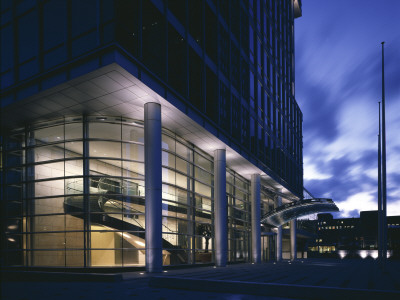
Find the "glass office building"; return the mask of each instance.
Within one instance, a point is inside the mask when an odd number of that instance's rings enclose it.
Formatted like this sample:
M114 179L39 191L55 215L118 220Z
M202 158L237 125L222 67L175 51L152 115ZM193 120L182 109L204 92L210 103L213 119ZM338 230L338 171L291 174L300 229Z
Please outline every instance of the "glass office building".
M261 247L260 217L275 207L302 198L303 188L302 149L302 114L295 100L294 85L294 19L301 15L301 2L296 0L189 0L138 0L134 1L80 0L2 1L1 6L1 187L2 264L6 266L83 267L118 266L149 266L154 255L162 265L169 265L258 261L260 250L268 259L275 251L276 235L271 228L265 228ZM154 125L151 117L146 117L146 106L159 108L159 125ZM153 202L153 190L159 190L159 202ZM149 239L158 238L159 243L156 248ZM161 141L160 147L154 146L158 135ZM157 167L153 164L158 154L160 159ZM160 228L153 231L153 220ZM160 210L158 218L150 213Z

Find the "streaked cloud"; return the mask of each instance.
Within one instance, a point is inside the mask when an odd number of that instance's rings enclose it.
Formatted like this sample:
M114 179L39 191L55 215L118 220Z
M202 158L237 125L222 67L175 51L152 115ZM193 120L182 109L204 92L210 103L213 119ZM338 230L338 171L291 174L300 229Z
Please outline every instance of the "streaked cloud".
M313 163L312 162L309 158L310 157L306 157L304 160L304 179L307 180L323 180L331 178L333 176L330 174L324 173L323 170L319 170L318 167L318 165Z
M375 196L368 192L360 192L349 196L346 200L339 202L338 201L338 206L341 212L342 217L354 217L353 212L355 211L359 211L360 209L368 211L369 210L376 210L377 204L376 206ZM360 203L362 203L362 208L360 207Z
M316 196L333 198L341 210L340 215L344 217L357 216L360 210L375 210L377 206L377 163L378 103L381 99L381 41L385 40L385 61L386 85L388 207L388 215L400 215L400 142L400 63L400 19L397 15L400 10L400 1L393 0L377 1L345 0L331 1L303 0L303 16L296 20L296 98L303 112L304 160L304 172L305 186Z

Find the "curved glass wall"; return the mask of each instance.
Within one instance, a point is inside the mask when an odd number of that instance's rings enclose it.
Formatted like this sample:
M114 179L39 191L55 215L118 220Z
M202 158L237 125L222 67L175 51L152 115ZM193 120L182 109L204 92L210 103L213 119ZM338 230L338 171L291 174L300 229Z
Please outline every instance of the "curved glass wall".
M6 242L6 260L9 265L42 266L141 266L145 264L145 233L144 144L144 130L142 121L108 117L77 117L38 124L14 131L9 137L5 154L4 166L6 170L4 194L7 219ZM204 263L213 261L213 226L212 222L213 194L213 161L211 157L167 130L162 131L162 169L163 261L165 265Z

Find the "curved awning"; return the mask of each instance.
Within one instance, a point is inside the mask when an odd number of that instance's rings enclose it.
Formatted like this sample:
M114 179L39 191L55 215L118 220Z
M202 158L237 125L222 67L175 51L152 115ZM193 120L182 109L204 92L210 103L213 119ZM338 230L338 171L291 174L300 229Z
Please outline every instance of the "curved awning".
M307 199L293 202L285 204L271 211L264 215L261 219L261 223L266 223L270 225L276 226L280 226L288 222L293 219L304 216L322 212L334 212L339 210L335 203L334 203L332 199L322 198L315 198L311 199Z

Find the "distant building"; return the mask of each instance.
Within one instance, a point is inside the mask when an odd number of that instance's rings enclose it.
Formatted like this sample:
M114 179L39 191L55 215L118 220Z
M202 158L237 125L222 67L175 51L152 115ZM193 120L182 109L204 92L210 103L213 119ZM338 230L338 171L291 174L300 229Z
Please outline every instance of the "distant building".
M378 246L378 211L362 211L359 218L346 218L334 219L331 214L318 214L318 220L312 221L315 225L315 239L309 241L308 250L309 257L318 256L330 256L339 255L341 256L349 251L360 250L375 250L367 253L370 253L374 258L377 254ZM400 216L387 216L388 238L388 250L394 251L400 248ZM345 249L347 252L339 252Z

